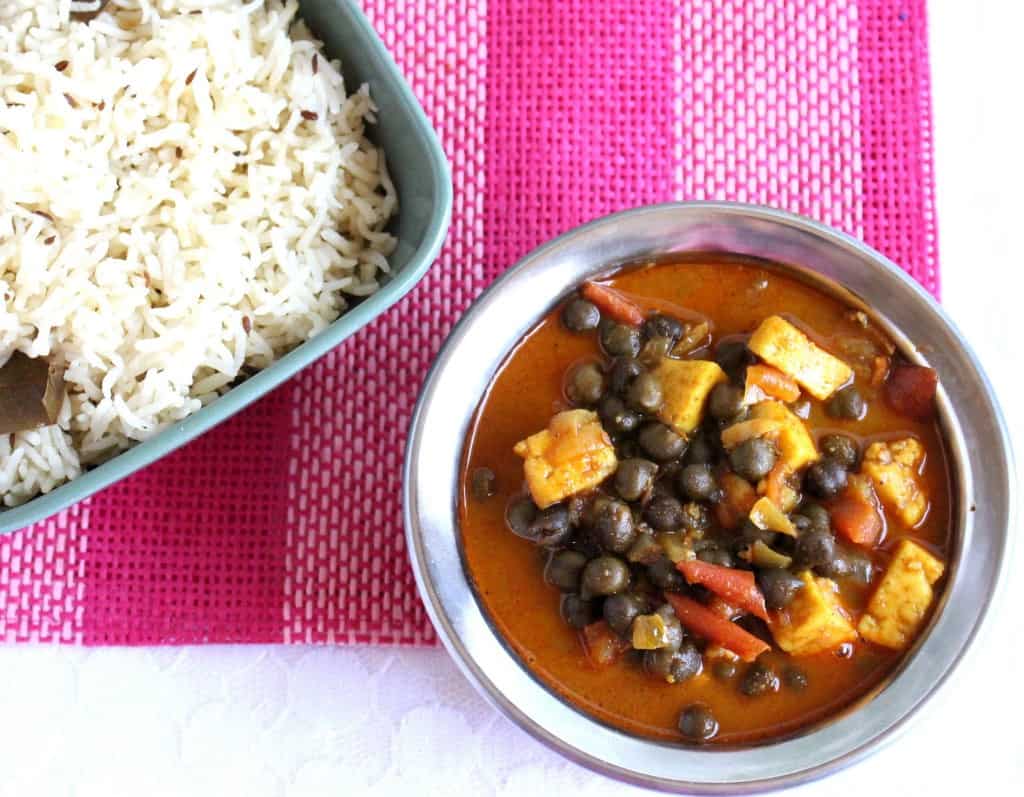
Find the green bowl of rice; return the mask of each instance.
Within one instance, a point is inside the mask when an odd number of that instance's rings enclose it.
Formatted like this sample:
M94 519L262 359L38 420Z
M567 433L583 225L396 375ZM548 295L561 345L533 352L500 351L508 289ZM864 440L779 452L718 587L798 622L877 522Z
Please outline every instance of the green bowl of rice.
M428 119L367 19L351 0L211 0L120 0L116 3L14 0L0 5L0 289L5 299L0 316L0 369L13 357L43 358L60 368L66 393L59 411L43 425L0 435L0 533L33 524L155 461L236 413L333 348L394 304L420 280L440 249L451 217L452 189L448 164Z

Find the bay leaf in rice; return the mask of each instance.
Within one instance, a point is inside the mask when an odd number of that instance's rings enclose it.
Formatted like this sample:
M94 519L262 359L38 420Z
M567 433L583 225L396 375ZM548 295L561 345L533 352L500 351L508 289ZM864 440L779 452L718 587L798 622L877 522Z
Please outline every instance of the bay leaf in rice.
M0 435L28 430L55 423L64 397L63 370L48 358L31 358L20 352L15 352L0 369Z

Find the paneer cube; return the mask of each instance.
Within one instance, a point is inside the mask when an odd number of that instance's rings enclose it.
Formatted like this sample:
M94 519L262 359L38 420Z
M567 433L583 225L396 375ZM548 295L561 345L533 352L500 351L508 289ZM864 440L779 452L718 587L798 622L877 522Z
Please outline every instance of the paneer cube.
M945 571L943 563L919 545L905 538L897 546L894 556L869 603L866 612L861 618L858 627L861 636L874 643L902 651L911 644L925 617L933 599L933 586Z
M727 381L727 376L717 363L703 360L679 360L664 358L653 372L661 384L663 396L663 404L658 414L660 419L680 434L686 436L693 432L701 422L708 395L717 384Z
M782 460L791 473L818 460L820 456L816 448L814 441L802 420L793 413L781 402L770 400L758 403L751 408L750 417L755 420L774 420L780 424L776 438Z
M825 400L852 378L853 372L847 364L830 354L813 342L800 330L779 316L770 316L764 320L748 341L748 348L766 362L791 377L817 399Z
M613 444L594 412L586 410L571 410L556 414L549 423L549 427L521 441L514 446L514 452L524 459L524 473L533 501L542 509L581 492L595 488L616 470L618 464Z
M924 446L914 438L904 438L896 441L872 443L865 451L861 469L873 482L877 495L888 510L906 527L913 528L923 519L928 508L928 499L920 485L918 477L925 455Z
M804 571L799 575L804 584L785 609L772 613L770 627L776 642L782 650L793 655L810 655L834 649L843 644L857 640L857 633L847 616L838 598L836 584L827 578L815 578L810 571Z

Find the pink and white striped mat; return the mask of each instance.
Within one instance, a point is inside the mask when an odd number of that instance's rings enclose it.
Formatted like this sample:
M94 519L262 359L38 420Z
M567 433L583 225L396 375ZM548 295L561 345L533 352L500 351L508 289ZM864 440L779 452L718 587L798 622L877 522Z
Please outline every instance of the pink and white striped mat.
M735 199L775 205L822 220L865 239L902 265L931 291L938 291L925 0L431 0L365 0L366 9L438 128L454 170L455 210L449 241L422 284L396 308L290 383L236 418L151 468L44 523L0 539L0 640L54 641L92 645L212 642L351 642L425 644L435 639L407 566L400 517L400 469L407 423L425 370L457 316L491 279L540 242L599 215L640 204L683 198Z

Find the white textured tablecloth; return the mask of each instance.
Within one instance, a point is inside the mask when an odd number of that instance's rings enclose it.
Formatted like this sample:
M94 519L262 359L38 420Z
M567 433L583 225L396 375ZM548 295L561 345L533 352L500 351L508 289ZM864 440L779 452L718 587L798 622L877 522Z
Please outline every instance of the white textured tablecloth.
M93 649L0 647L0 795L209 794L213 795L426 794L571 794L575 797L640 793L563 761L511 725L472 691L443 651L338 648L228 647ZM944 304L974 346L993 380L1007 414L1018 455L1024 453L1024 237L1024 179L1023 4L1015 0L934 0L931 4L931 39L936 119L938 205ZM985 635L952 682L926 710L911 733L861 765L793 793L840 796L867 790L884 795L1018 794L1024 781L1024 693L1019 680L1024 654L1024 546L1017 545L1012 577Z

